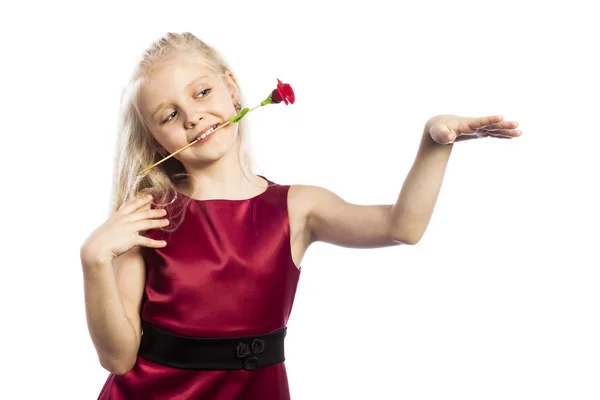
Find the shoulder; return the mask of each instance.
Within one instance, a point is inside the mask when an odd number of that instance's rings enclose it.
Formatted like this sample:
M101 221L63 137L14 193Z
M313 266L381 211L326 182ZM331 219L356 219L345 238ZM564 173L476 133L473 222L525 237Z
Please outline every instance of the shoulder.
M335 204L341 202L342 200L338 195L327 189L319 186L295 184L289 186L288 197L288 207L298 215L308 217L316 211L321 206L328 204Z
M298 220L307 220L320 214L326 212L327 208L333 208L342 206L347 204L342 198L326 188L314 185L296 184L286 184L284 185L271 183L273 188L272 190L277 191L283 195L287 200L287 207L291 218Z
M295 238L297 234L303 235L308 246L313 240L314 233L311 225L311 221L317 209L317 205L323 203L327 198L334 194L321 187L309 185L293 184L295 185L288 185L287 206L291 232Z
M324 201L333 197L339 197L331 191L325 188L319 186L298 184L289 185L289 197L302 204L306 205L320 201Z

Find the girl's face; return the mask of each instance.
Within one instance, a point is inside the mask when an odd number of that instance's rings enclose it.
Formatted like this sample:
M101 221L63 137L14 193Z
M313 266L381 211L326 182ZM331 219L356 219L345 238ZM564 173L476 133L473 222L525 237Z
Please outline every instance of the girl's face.
M161 147L161 154L172 153L188 144L208 128L223 123L237 114L234 104L238 102L238 89L229 73L222 79L198 60L191 57L178 57L172 60L160 63L153 68L140 88L138 106L147 127ZM219 159L236 144L237 124L230 124L174 156L185 165L201 167Z

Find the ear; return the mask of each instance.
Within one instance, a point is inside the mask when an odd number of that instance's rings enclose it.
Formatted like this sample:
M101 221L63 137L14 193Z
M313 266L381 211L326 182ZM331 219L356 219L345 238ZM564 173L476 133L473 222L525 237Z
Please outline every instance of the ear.
M232 100L234 104L239 102L240 100L239 89L237 85L234 77L231 71L227 70L224 75L224 82L229 90Z

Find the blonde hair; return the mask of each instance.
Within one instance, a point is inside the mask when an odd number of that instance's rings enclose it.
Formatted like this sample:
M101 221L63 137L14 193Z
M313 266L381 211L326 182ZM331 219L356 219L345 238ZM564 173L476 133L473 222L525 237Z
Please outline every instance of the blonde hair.
M231 70L218 52L213 48L189 32L181 33L168 33L156 41L144 52L141 60L136 67L121 99L120 117L116 152L114 163L113 192L111 208L112 212L117 211L125 202L141 193L151 193L155 204L159 202L161 206L172 203L178 196L175 183L187 176L182 163L173 157L152 169L142 176L139 175L142 170L163 158L158 151L158 144L147 129L137 105L139 90L144 79L156 64L182 54L199 57L204 64L223 79L226 73ZM245 119L238 121L239 161L245 176L252 172L252 162L245 133ZM233 82L240 88L234 77Z

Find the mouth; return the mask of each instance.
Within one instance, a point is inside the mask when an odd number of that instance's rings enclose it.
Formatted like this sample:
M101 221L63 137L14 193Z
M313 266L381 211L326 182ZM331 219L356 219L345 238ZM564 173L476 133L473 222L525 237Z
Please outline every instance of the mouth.
M221 124L217 123L204 129L200 132L193 138L191 142L198 140L203 140L205 139L213 133L216 128Z

